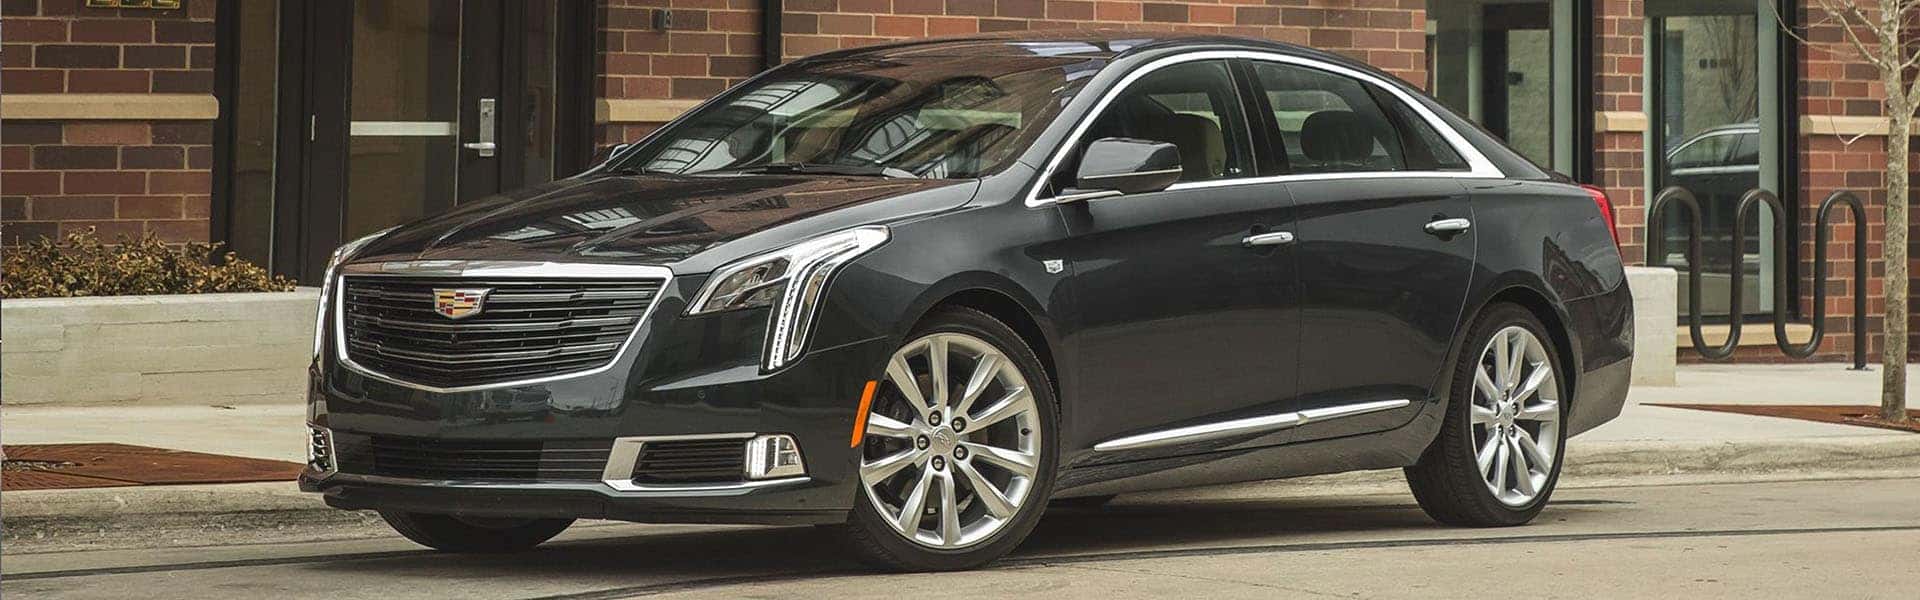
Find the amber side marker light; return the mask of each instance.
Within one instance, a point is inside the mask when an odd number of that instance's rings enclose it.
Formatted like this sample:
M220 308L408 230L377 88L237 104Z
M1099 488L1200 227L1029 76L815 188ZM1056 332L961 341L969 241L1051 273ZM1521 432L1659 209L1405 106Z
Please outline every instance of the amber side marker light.
M850 447L856 448L860 446L864 438L866 425L868 419L872 401L877 388L878 380L870 380L866 384L862 393L852 432Z

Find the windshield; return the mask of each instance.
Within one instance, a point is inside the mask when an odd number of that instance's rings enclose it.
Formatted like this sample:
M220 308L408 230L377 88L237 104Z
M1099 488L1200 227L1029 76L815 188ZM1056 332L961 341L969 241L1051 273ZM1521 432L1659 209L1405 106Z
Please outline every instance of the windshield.
M728 172L794 172L930 178L971 178L1004 169L1055 117L1063 105L1104 62L1096 60L1052 57L925 57L901 59L843 59L796 65L735 90L647 141L612 169L621 171L684 174Z

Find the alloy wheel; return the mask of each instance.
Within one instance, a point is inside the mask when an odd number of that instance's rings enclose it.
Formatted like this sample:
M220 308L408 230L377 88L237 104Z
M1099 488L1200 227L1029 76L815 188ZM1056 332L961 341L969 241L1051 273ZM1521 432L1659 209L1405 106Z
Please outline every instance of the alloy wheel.
M867 419L860 471L864 495L900 536L929 548L951 550L978 544L1006 527L1030 497L1041 462L1041 427L1037 405L1018 366L991 343L967 334L946 332L927 335L907 343L888 360L884 384Z
M1496 498L1508 506L1525 506L1539 496L1551 477L1560 443L1560 390L1548 348L1527 328L1511 325L1496 332L1480 356L1475 373L1470 417L1475 459L1483 481Z

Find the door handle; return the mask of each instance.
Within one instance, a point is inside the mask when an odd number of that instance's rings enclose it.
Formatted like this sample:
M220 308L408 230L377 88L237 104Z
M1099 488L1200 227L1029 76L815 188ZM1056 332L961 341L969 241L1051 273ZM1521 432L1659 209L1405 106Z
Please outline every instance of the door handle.
M1431 221L1423 227L1426 233L1438 235L1449 235L1467 231L1471 226L1471 221L1464 218L1448 218Z
M494 157L497 149L496 142L496 113L497 101L493 98L482 98L478 100L477 134L478 141L462 144L464 148L476 151L479 157Z
M1248 247L1273 246L1288 244L1294 241L1295 237L1291 232L1280 231L1256 234L1245 237L1242 242L1243 246Z

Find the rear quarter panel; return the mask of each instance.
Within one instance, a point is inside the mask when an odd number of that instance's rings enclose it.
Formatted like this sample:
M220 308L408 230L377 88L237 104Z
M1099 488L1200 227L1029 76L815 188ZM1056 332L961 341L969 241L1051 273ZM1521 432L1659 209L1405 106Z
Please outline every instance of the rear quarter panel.
M1475 228L1481 233L1477 270L1469 295L1467 323L1490 302L1521 287L1545 299L1552 313L1548 323L1568 368L1573 399L1568 408L1567 426L1571 434L1581 433L1617 416L1627 391L1633 341L1632 306L1620 255L1603 217L1586 191L1576 186L1557 182L1500 180L1468 183L1474 209Z

